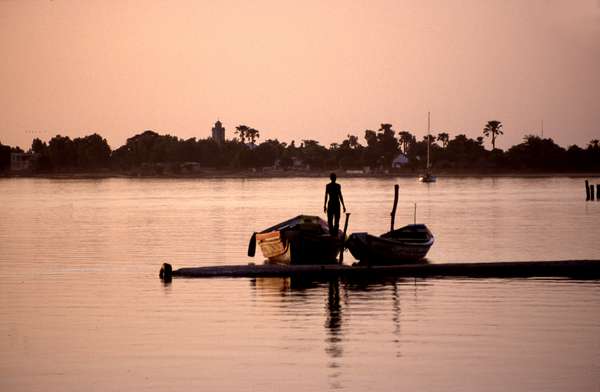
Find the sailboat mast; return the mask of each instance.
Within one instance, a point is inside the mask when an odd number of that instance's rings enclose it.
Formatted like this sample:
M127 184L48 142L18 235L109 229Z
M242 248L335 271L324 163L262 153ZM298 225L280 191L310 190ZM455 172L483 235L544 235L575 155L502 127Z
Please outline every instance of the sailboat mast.
M431 168L430 167L430 112L428 112L428 129L427 148L427 169Z

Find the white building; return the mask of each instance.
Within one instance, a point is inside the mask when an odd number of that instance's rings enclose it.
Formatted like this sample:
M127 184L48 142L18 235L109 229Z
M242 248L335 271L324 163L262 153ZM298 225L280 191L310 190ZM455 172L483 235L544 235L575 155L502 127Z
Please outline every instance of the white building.
M392 162L392 168L399 168L408 163L409 161L406 155L405 155L401 153L400 154L396 156Z
M31 169L32 162L34 155L33 153L16 153L12 152L11 155L11 164L10 166L12 171L23 171Z

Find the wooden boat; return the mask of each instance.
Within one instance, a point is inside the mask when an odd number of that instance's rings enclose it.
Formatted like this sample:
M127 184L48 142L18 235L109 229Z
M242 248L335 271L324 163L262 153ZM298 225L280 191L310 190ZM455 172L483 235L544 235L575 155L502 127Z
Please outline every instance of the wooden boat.
M352 233L346 242L346 246L354 257L359 260L361 264L392 264L413 263L422 260L426 255L434 242L434 237L430 230L423 224L411 224L395 230L393 230L380 236L376 236L366 233Z
M247 254L253 258L257 243L268 262L284 264L337 264L337 256L343 244L343 235L340 231L335 235L330 235L327 223L318 216L300 215L254 234L251 238Z

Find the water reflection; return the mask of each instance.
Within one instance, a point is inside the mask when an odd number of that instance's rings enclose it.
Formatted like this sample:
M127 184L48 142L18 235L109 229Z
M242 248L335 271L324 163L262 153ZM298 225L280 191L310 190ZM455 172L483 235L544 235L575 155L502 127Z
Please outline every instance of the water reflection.
M325 344L324 351L329 359L326 367L330 370L327 375L330 389L344 389L341 380L343 364L342 360L344 351L343 346L343 310L340 298L340 291L347 292L342 286L340 279L334 278L328 281L317 281L310 279L294 277L295 278L257 278L249 280L252 289L267 297L275 293L281 300L281 305L287 308L297 307L299 309L301 304L315 298L321 298L325 296L324 288L326 287L325 316Z
M343 311L340 302L340 283L339 279L335 279L328 282L328 291L326 307L326 320L325 325L327 334L325 351L331 359L328 366L331 370L329 374L330 387L333 389L341 389L342 385L340 379L342 366L341 361L343 355L342 322Z
M392 318L394 325L393 333L395 337L394 342L398 348L396 354L397 358L401 356L400 345L400 303L398 287L397 281L394 281L392 288L392 307L393 309Z
M378 320L370 319L371 315L366 315L366 319L373 323L392 325L384 330L391 333L389 341L395 346L395 358L402 357L401 300L401 293L411 294L411 300L416 301L419 284L417 279L386 278L376 279L351 279L333 278L329 280L321 280L294 278L257 278L249 281L253 291L265 300L274 297L280 298L280 306L293 314L297 314L303 304L311 306L320 301L324 301L324 352L328 360L325 365L328 370L327 375L330 389L344 389L343 380L346 376L344 362L345 351L351 331L348 324L350 315L346 314L353 306L358 315L354 321L364 322L365 318L361 312L369 312L371 306L379 308ZM381 307L389 309L386 319L381 319ZM313 327L293 325L293 328L305 328L307 332ZM298 322L298 317L293 317L292 322ZM383 336L384 331L375 331Z

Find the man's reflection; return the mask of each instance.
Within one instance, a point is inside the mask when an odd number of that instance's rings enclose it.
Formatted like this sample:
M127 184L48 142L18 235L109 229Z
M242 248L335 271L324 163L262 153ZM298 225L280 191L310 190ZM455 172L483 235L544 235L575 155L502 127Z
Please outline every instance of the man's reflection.
M339 377L341 376L341 364L339 361L343 355L342 326L342 315L343 311L340 302L340 284L339 279L329 280L328 289L328 293L326 306L327 314L325 325L327 334L325 352L329 355L331 359L328 366L332 371L329 376L332 389L341 389Z
M343 375L344 339L348 333L344 328L344 312L349 306L348 297L355 293L372 293L359 301L375 301L379 303L383 300L392 311L390 320L393 324L391 341L397 348L396 356L401 356L401 305L402 279L351 279L351 280L336 278L326 281L322 281L305 278L258 278L250 282L255 289L279 293L280 297L293 298L293 302L288 303L287 306L294 307L301 303L309 302L317 295L324 295L326 290L326 295L324 318L325 335L324 350L328 357L326 366L330 369L328 377L331 389L342 389L341 380ZM417 287L415 279L414 292L417 296Z

